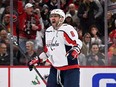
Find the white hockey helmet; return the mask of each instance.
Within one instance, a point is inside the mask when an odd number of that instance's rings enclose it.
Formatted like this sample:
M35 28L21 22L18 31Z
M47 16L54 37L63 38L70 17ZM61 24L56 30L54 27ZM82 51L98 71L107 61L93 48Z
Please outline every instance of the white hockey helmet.
M55 14L61 15L59 16L62 17L63 17L65 21L65 14L63 10L59 9L53 9L50 14L50 15Z

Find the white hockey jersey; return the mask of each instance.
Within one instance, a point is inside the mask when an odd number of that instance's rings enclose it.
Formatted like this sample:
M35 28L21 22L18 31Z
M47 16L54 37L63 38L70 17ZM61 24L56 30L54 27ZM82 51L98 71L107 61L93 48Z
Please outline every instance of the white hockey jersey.
M78 39L78 35L76 30L70 25L66 24L63 24L63 25L59 27L60 28L56 30L51 26L46 30L45 35L45 40L46 46L48 50L49 57L48 59L52 64L54 67L58 67L67 66L71 64L73 64L73 62L69 64L69 61L66 55L66 54L69 49L66 48L69 47L71 48L75 46L79 48L80 50L82 46L82 42ZM71 61L73 61L72 59Z

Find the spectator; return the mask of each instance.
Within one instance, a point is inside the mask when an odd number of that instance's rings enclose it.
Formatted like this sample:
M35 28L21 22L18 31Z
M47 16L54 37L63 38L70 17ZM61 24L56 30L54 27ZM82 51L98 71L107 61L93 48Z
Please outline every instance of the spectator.
M0 32L0 42L7 42L8 41L8 37L7 36L8 32L6 30L2 29Z
M108 5L108 10L113 11L111 12L116 13L116 7L115 9L116 1L114 0L109 0L107 1Z
M10 47L10 39L12 38L8 37L8 32L6 30L2 29L0 32L0 43L5 43L5 44L7 47L7 51L9 54L11 50ZM18 64L17 54L18 50L17 46L13 44L13 52L14 56L13 54L14 62L14 64Z
M10 19L11 15L9 14L5 14L3 18L2 24L3 24L5 28L8 33L11 33L11 30L10 27L11 29L10 24ZM13 15L13 27L12 32L13 30L13 36L15 39L16 41L17 39L17 37L18 35L16 21L17 23L17 16L15 15Z
M19 44L21 48L22 48L24 52L26 52L26 48L25 47L26 41L31 40L35 42L33 43L36 43L36 39L35 41L36 37L37 31L40 31L42 28L40 22L40 20L37 14L33 13L34 9L32 4L30 3L28 3L26 4L24 10L23 7L22 1L19 1L18 3L20 7L18 7L19 9L18 8L19 18L20 23L19 26Z
M35 57L37 57L37 54L34 49L34 42L30 41L27 41L26 44L26 53L25 54L27 58L24 58L26 57L22 54L21 58L20 59L20 65L27 65L28 61L34 58Z
M10 52L10 41L8 37L8 32L6 30L2 29L0 32L0 43L5 43L7 46L7 51Z
M77 10L78 10L79 6L82 1L83 0L73 0L73 4L74 3Z
M76 31L78 29L77 25L73 20L71 14L66 14L66 17L64 22L73 26L75 29Z
M111 11L108 11L107 14L108 27L108 34L110 34L110 32L114 30L115 28L116 30L115 21L116 19Z
M29 4L30 3L35 3L35 0L27 0Z
M80 66L86 66L86 58L84 54L83 53L79 53L81 54L78 56Z
M41 30L36 32L35 45L35 49L37 49L37 50L41 48L42 46L43 48L43 41L45 29L44 23L41 15L40 9L36 8L35 7L34 13L38 15L39 17L40 24L41 26Z
M111 35L110 33L110 37L112 41L112 44L111 45L108 49L108 53L109 61L109 65L116 65L115 59L116 57L115 58L116 52L116 31L113 31Z
M82 39L83 43L83 44L81 52L86 56L90 54L90 50L91 42L91 37L90 33L85 33L84 37L83 35L83 41Z
M38 15L40 24L41 26L41 30L37 30L36 35L35 42L34 40L35 44L35 49L37 50L41 48L42 46L43 48L43 40L42 42L44 35L44 30L45 32L44 28L45 28L44 24L41 13L44 7L44 3L45 4L43 0L42 1L40 0L26 0L28 1L24 2L28 4L29 3L33 5L33 12L32 10L33 14ZM41 10L40 11L40 9L41 9Z
M80 25L80 21L77 15L78 11L77 11L74 3L71 3L69 6L68 12L65 13L67 14L71 14L74 24L75 23L79 26Z
M0 43L0 65L10 65L10 55L7 51L7 45L4 43Z
M111 31L109 35L110 43L113 43L113 38L116 32L116 29L115 29Z
M82 30L80 26L78 30L77 28L77 32L80 40L82 40L83 36L82 35Z
M58 8L58 0L49 0L46 4L49 8L50 11L54 9Z
M103 9L101 4L99 0L93 0L97 5L99 9L97 10L95 10L95 19L99 18L103 13Z
M44 4L43 9L41 12L41 14L43 21L45 29L47 29L50 25L49 17L50 11L49 13L49 8L46 4L45 6Z
M66 14L66 18L64 22L68 24L72 25L73 20L71 14Z
M34 8L42 9L39 11L42 11L44 5L48 5L45 3L48 3L49 0L48 1L46 0L35 0L35 3L32 4L34 4Z
M95 26L97 25L94 25L90 26L89 30L90 28L90 33L92 37L91 38L91 43L98 43L100 46L102 44L102 40L101 40L99 32L97 27Z
M83 0L83 1L80 5L78 11L78 16L80 19L80 24L82 28L83 34L83 35L88 32L89 32L89 27L94 24L95 24L95 14L94 14L96 10L97 12L99 8L98 7L96 3L92 0Z
M72 1L70 0L60 0L60 9L61 9L66 13L68 9L69 1Z
M91 46L91 54L87 56L87 65L94 66L101 66L105 65L105 58L104 54L99 52L99 45L95 43L94 42Z
M10 6L5 6L2 12L1 18L1 22L2 21L5 14L10 14Z
M10 45L10 42L8 36L8 32L6 30L2 29L0 32L0 43L4 43L8 45ZM10 50L10 49L9 48L9 50Z
M3 3L2 2L1 0L0 2L0 7L1 7Z
M5 14L10 14L10 9L9 0L8 0L5 2L5 6L2 8L4 8L2 12L1 18L1 22L2 21ZM17 13L15 9L16 9L14 4L13 13L13 14L17 16ZM14 0L15 4L16 2L15 1L17 0ZM7 3L7 4L6 5L6 3Z

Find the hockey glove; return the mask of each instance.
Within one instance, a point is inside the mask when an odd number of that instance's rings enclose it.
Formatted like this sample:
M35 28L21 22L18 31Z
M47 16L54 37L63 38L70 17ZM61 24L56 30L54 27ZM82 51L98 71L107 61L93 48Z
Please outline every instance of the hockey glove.
M78 56L80 53L80 49L76 48L78 47L74 47L68 51L66 55L68 58L74 60L76 58L78 58Z
M39 63L39 59L40 58L36 57L34 58L28 62L28 66L30 71L32 71L34 66L37 66Z

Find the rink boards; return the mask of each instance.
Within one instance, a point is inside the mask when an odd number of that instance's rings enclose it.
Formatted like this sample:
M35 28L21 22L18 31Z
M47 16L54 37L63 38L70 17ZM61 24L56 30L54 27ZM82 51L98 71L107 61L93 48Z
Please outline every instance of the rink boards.
M1 65L0 70L0 87L46 87L44 83L34 70L30 72L28 68L28 67L21 66L19 67L11 67L7 66L3 67ZM81 72L80 77L80 87L116 87L116 67L81 67L80 72ZM37 69L40 73L45 79L47 82L47 77L49 74L49 67L37 67Z

